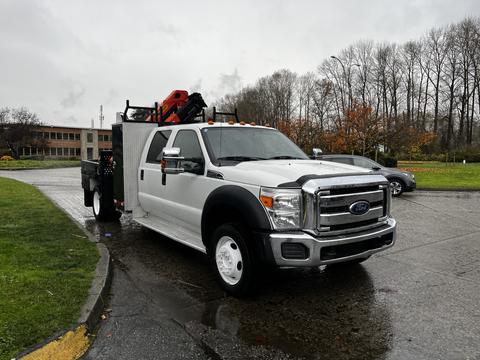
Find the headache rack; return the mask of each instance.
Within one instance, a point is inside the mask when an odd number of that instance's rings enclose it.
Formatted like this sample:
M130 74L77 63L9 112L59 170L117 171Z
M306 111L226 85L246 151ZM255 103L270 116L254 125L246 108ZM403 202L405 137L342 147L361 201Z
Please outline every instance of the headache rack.
M138 123L146 123L148 118L150 122L157 123L159 127L162 126L174 125L175 123L165 121L170 114L163 114L163 106L158 107L158 102L155 102L153 107L139 106L134 106L130 104L130 100L126 100L126 105L121 117L123 122ZM188 113L188 109L184 110L188 105L179 109L178 113L184 117L181 122L181 124L186 124L200 122L205 122L207 121L205 109L202 108L199 113ZM218 111L216 107L213 108L212 118L207 119L216 122L218 116L224 116L233 117L238 124L240 122L237 109L236 107L233 112ZM134 118L129 117L128 113L131 109L137 112Z
M151 117L152 121L151 122L157 123L159 127L162 126L174 125L174 123L169 123L165 122L166 118L163 113L163 108L158 106L158 102L155 102L153 107L138 106L134 106L130 105L130 100L126 99L126 106L122 115L122 122L145 123L147 118ZM206 122L206 116L205 111L203 108L200 113L195 115L186 121L182 121L183 124L199 122ZM129 118L128 113L129 110L133 110L140 111L136 119Z

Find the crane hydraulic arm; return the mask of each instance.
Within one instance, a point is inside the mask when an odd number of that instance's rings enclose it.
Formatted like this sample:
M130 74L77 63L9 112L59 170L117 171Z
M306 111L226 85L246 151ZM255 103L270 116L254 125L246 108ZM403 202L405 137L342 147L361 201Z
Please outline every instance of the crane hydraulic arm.
M159 115L158 122L169 124L189 123L194 121L194 120L207 105L204 101L200 93L193 93L189 95L187 91L183 90L174 90L162 103L158 105L157 112ZM147 122L155 122L156 120L154 114L150 114L146 119Z

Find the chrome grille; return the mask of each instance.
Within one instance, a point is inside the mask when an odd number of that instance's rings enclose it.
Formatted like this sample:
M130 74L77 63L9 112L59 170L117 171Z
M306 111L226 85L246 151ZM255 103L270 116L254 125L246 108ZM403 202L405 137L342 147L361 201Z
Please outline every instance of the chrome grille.
M318 236L331 236L357 232L384 225L388 219L390 202L390 195L387 181L382 175L367 174L350 176L346 175L330 178L313 179L303 186L304 196L304 229L314 229ZM360 215L353 214L350 210L350 206L357 201L366 201L369 205L368 211Z
M332 234L332 232L339 233L351 232L382 225L387 213L386 200L388 196L387 192L388 188L384 185L378 185L369 188L367 192L364 188L357 192L354 187L348 187L344 193L338 188L333 191L326 190L319 192L317 199L318 203L318 217L317 228L320 232ZM350 205L358 201L367 201L371 207L366 213L359 215L352 214L349 210Z

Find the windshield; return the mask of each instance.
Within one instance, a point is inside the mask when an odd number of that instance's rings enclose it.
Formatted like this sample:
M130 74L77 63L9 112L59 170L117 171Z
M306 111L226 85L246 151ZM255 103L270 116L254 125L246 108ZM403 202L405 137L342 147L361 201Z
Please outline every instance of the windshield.
M213 163L222 164L233 162L280 159L309 159L301 149L280 132L272 129L268 129L248 127L235 127L225 127L203 128L202 133L211 159Z

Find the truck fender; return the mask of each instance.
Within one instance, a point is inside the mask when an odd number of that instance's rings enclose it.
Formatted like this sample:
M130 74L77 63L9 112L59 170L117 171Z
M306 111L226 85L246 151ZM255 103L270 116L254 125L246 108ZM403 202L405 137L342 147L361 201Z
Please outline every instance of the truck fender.
M265 210L258 199L249 191L239 186L233 185L224 185L214 190L207 198L202 212L201 225L202 241L207 248L210 236L218 224L224 219L228 219L229 222L242 221L252 230L272 230L271 224L268 218ZM227 212L234 212L230 214Z

